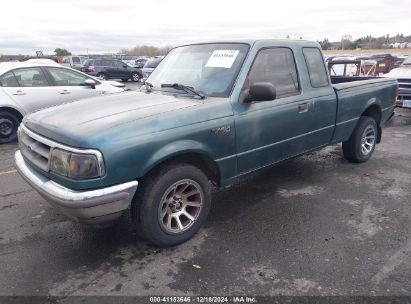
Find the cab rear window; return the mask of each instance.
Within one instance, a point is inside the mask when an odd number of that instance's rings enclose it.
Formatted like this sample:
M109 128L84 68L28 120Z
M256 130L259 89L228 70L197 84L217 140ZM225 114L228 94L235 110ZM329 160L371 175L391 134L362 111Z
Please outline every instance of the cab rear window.
M317 88L321 87L328 86L329 82L328 81L328 76L326 71L325 64L323 57L319 49L314 47L312 48L303 48L303 52L309 74L311 84L313 88Z

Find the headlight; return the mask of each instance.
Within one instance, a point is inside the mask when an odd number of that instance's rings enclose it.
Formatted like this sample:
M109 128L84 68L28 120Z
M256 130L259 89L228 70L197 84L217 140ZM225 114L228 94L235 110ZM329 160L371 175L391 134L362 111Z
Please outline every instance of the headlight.
M101 167L102 166L95 154L82 154L66 151L56 148L52 150L50 162L50 169L51 171L60 175L75 179L86 179L99 177L103 175L104 173Z

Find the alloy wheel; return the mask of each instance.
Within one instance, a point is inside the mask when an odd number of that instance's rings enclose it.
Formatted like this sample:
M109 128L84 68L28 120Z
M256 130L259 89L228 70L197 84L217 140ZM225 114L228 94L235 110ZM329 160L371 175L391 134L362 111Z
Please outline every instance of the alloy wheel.
M373 148L375 144L376 136L375 128L373 126L369 125L368 125L365 129L362 135L361 140L361 151L363 155L367 155L372 152Z
M203 207L204 195L199 184L192 180L187 179L176 182L165 191L160 203L158 213L159 222L163 230L172 234L180 234L184 232L188 229L195 223L199 216Z

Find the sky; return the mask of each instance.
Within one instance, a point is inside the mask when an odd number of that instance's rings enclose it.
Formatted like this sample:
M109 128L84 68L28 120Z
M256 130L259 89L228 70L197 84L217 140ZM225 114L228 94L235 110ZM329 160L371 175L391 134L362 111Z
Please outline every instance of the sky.
M40 50L51 55L56 47L65 48L76 54L115 52L139 45L152 45L162 47L209 40L276 38L284 38L288 35L294 39L320 40L327 38L333 41L339 41L343 35L350 34L354 39L370 34L374 36L403 34L410 35L411 0L327 0L286 1L245 0L156 0L138 1L124 0L120 1L108 0L0 0L0 54L22 54L35 55L35 51Z

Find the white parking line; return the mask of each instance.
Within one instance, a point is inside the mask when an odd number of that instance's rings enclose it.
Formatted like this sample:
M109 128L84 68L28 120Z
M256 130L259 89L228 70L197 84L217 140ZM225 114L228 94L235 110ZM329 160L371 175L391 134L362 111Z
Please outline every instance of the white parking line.
M4 175L18 172L14 169L12 170L0 172L0 175Z

